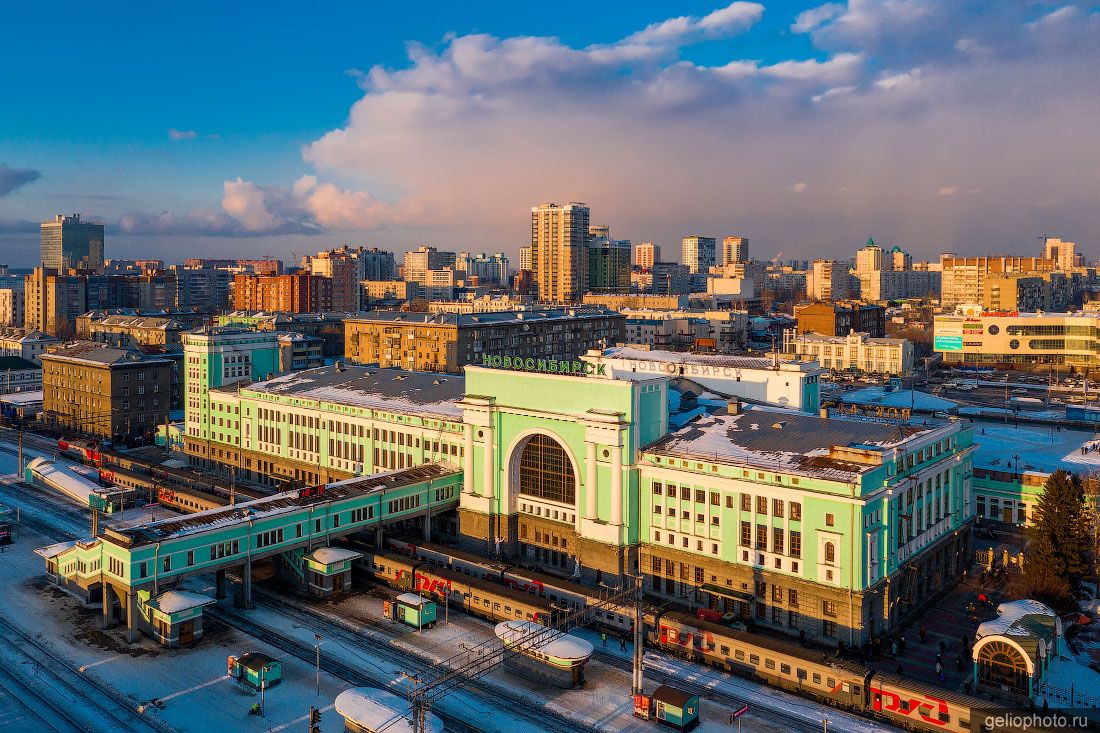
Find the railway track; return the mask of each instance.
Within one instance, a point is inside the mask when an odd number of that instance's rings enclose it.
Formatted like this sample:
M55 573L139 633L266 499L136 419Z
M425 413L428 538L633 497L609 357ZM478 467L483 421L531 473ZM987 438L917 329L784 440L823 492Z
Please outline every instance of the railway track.
M372 644L369 650L362 649L365 640L362 635L333 623L332 619L288 604L284 598L276 601L260 598L258 603L294 620L307 627L322 624L327 638L336 640L346 648L356 649L372 655L384 657L396 669L406 669L411 658L425 665L419 672L430 669L436 664L436 660L405 650L397 650L385 644ZM470 680L464 688L497 698L505 698L515 706L508 709L509 716L525 718L536 730L553 731L561 733L590 733L591 728L573 721L563 715L543 709L534 709L530 700L495 685L489 680ZM315 653L312 645L256 623L243 614L219 606L205 611L230 626L295 656L309 664L315 664ZM322 656L322 668L349 683L392 691L384 674L372 676L338 660ZM452 714L445 713L438 708L433 708L432 713L443 720L447 729L456 733L476 733L481 730Z
M28 708L49 728L56 731L91 731L107 733L166 733L170 728L143 717L122 695L82 675L33 636L0 615L0 652L7 663L1 666L0 684L26 703Z
M709 701L713 701L735 710L748 703L745 699L655 668L647 664L646 679L667 684L699 694ZM757 703L752 706L756 715L761 715L770 720L780 720L789 724L789 730L814 733L820 729L820 717L829 717L824 714L826 709L812 702L798 700L794 704L805 706L808 712L812 707L823 714L816 720L808 720L810 713L800 716L787 713L778 705L772 708L761 708ZM330 617L315 611L307 604L303 604L294 599L254 588L254 597L267 597L278 603L279 610L285 612L288 608L314 621L331 625L337 623ZM600 663L628 673L632 673L632 662L609 653L597 650L595 655ZM357 625L371 628L388 639L392 638L392 627L381 620L356 616L354 620ZM706 667L700 667L700 674L711 676L723 674ZM882 731L893 731L893 727L883 726Z
M241 614L220 606L206 609L205 613L259 640L301 659L311 665L315 663L314 647L290 636L260 625ZM589 728L579 725L560 715L541 710L529 712L530 702L518 695L512 695L517 708L508 710L510 715L527 719L536 730L555 731L561 733L588 733ZM363 646L363 637L334 624L328 619L288 607L285 603L266 603L279 613L294 617L301 623L325 623L325 634L329 637L340 636L341 642L353 648ZM389 680L381 682L348 664L328 657L322 657L322 669L354 685L385 689ZM68 517L71 509L48 500L48 509L54 516L54 523L36 517L27 523L45 536L58 541L72 539L76 536L57 524L57 512ZM432 713L443 719L448 730L454 733L479 733L480 729L471 725L458 716L446 714L436 708ZM384 657L399 669L407 667L410 654L378 645L371 648L370 654ZM474 682L466 687L498 698L502 691L488 682ZM33 498L36 493L24 487L17 487L18 492ZM432 660L424 660L427 667L432 666ZM14 484L5 484L4 489L13 488ZM117 728L121 731L132 730L128 728Z
M836 717L832 710L817 703L795 698L787 703L794 707L805 707L807 714L802 716L785 712L779 704L769 708L761 708L756 702L750 706L758 713L771 721L782 721L789 724L792 731L816 731L820 729L822 718ZM645 676L647 680L670 685L702 696L705 700L717 702L735 710L749 703L749 701L685 677L672 674L656 668L651 665L646 665ZM632 670L632 662L598 649L594 654L602 663L628 672ZM717 679L725 673L701 665L698 675ZM882 723L880 730L893 732L898 729ZM830 720L829 729L833 728L834 722ZM860 722L866 726L865 719L861 717Z

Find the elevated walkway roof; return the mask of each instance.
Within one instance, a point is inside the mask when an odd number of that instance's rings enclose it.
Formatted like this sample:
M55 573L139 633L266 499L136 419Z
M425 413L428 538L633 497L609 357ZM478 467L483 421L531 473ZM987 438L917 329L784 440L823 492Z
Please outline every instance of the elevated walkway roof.
M448 463L434 463L401 470L352 478L325 486L322 491L306 489L285 492L231 506L208 510L183 517L163 520L125 528L110 528L103 530L100 536L105 540L121 546L131 548L209 531L227 528L315 506L363 497L375 493L456 475L462 470Z

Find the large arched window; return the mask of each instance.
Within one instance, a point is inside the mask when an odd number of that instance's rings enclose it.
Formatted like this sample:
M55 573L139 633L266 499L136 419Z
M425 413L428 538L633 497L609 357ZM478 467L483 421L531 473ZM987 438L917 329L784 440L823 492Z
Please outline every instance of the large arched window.
M1014 692L1022 694L1029 694L1028 674L1026 661L1020 651L1009 643L993 639L979 649L977 662L979 683L993 687L1005 687Z
M519 492L528 495L560 503L575 504L576 482L572 466L566 452L559 443L548 436L539 434L532 437L523 448L519 465Z
M824 548L825 562L829 564L835 564L835 545L831 542L826 542Z

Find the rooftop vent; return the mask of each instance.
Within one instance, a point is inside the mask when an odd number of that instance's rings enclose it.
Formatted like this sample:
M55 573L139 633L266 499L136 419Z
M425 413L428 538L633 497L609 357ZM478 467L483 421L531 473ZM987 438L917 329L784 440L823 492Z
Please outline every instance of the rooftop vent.
M741 410L741 405L740 400L736 398L728 399L727 406L727 411L729 415L736 415L740 414Z
M778 421L780 422L773 423L771 427L774 429L781 430L786 426L787 422L785 421Z

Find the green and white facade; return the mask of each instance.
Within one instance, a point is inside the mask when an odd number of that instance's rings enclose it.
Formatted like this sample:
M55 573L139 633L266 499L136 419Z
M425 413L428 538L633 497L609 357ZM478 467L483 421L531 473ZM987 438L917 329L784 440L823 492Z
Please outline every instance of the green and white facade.
M670 377L653 373L568 375L468 366L464 377L350 366L309 370L234 389L209 389L209 412L198 427L207 438L188 443L192 461L210 467L230 465L274 484L307 485L441 461L460 467L462 492L456 512L436 526L455 535L466 549L526 562L588 582L617 582L623 573L641 569L648 593L684 604L740 613L762 624L849 644L891 627L950 582L970 560L968 523L973 516L970 428L967 423L948 421L918 426L731 404L710 415L704 405L685 415L670 411Z

